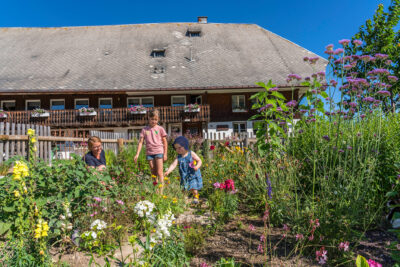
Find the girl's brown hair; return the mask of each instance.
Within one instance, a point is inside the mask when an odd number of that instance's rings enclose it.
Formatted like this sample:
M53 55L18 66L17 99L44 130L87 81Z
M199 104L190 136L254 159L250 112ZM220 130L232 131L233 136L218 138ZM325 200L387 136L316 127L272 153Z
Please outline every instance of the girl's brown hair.
M149 112L149 116L150 118L154 118L155 117L160 118L159 114L159 110L158 109L154 109Z
M88 146L89 150L91 150L93 146L93 144L99 142L101 143L101 139L100 138L96 136L93 136L89 138L88 141Z

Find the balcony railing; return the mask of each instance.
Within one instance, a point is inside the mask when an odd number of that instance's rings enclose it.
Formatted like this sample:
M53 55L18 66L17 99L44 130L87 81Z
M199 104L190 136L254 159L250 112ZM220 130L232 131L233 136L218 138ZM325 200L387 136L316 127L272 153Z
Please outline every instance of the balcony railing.
M144 125L148 123L149 111L155 108L149 108L146 114L131 114L130 109L128 108L113 108L111 109L95 109L97 115L92 115L82 116L78 110L50 110L48 116L41 117L33 115L33 111L7 111L7 117L3 118L0 118L0 122L21 123L27 124L30 123L48 125L52 127L62 127L60 128L79 127L81 128L86 127L126 126L137 125ZM172 123L175 122L206 122L210 120L210 109L209 105L201 105L199 112L185 112L183 107L162 106L154 107L160 111L160 122Z

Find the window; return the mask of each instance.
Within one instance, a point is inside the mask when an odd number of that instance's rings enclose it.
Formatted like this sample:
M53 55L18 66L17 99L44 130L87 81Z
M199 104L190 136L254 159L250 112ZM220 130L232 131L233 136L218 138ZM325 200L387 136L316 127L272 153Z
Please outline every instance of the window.
M241 122L237 123L233 123L233 132L236 133L241 133L246 132L246 123L244 122Z
M151 56L155 58L160 57L165 57L165 49L153 49L151 53Z
M201 35L201 29L195 28L191 28L193 29L188 29L186 35L186 36L191 37L200 37Z
M246 111L245 108L246 110L245 100L245 96L243 95L233 95L232 98L232 110L235 111Z
M190 98L190 103L193 104L197 104L201 105L202 103L202 96L198 95L191 95Z
M64 110L65 108L65 100L63 99L54 99L50 100L50 107L51 105L50 109L53 110Z
M99 108L102 109L111 109L112 107L112 98L99 98Z
M127 99L127 105L128 107L142 105L146 107L154 107L154 97L132 97Z
M26 100L26 110L32 110L37 109L41 107L41 103L40 100Z
M79 109L83 107L88 108L89 106L89 99L75 99L75 109Z
M16 101L14 100L8 100L4 101L1 101L1 108L5 111L15 111L16 109Z
M184 96L172 96L171 99L171 105L174 106L185 106L186 104L186 97Z

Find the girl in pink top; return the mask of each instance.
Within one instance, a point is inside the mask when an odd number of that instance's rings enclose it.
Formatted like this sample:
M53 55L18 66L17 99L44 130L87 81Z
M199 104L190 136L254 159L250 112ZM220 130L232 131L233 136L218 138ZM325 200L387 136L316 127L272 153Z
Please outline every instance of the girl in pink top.
M159 110L154 110L149 113L149 125L143 128L140 134L137 152L134 158L135 163L136 163L143 145L144 139L146 143L146 158L148 161L151 169L152 175L157 176L157 182L161 184L161 188L160 193L162 194L163 189L164 185L163 162L167 160L167 153L168 145L166 137L167 136L166 132L164 128L158 125L159 119Z

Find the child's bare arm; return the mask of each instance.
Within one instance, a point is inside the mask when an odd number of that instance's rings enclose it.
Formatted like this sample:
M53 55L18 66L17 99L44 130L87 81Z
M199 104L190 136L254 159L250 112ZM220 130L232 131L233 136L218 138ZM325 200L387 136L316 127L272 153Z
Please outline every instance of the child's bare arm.
M164 153L163 160L165 161L167 160L168 152L168 142L165 136L164 138L163 136L162 140L164 149Z
M139 156L140 152L142 148L144 138L142 137L140 137L137 150L136 154L134 158L135 163L136 163Z
M176 158L171 165L169 167L165 173L164 176L168 176L176 167L178 163L178 161Z
M196 165L193 169L196 171L202 166L202 162L200 158L195 152L191 151L192 158L196 161Z

